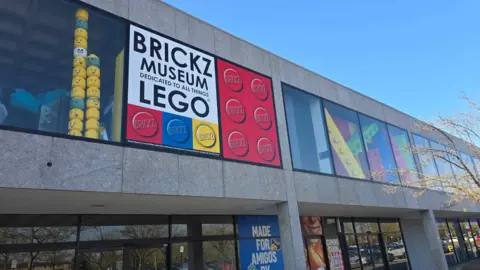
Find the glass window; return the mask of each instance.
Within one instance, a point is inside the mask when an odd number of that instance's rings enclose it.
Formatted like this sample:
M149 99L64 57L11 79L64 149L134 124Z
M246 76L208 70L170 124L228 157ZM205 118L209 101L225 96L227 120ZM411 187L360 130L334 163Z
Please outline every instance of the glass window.
M0 244L34 244L51 243L72 242L76 241L77 228L75 227L10 227L5 228L0 228Z
M367 162L358 122L358 117L356 112L347 109L335 104L328 102L324 102L325 116L332 148L334 165L337 175L366 179L370 178Z
M448 221L449 230L452 238L452 243L459 261L463 262L468 260L468 257L465 243L461 229L458 221Z
M129 265L122 269L141 270L145 270L149 269L156 270L166 269L167 265L166 259L167 249L167 244L164 244L164 246L160 248L153 248L135 249L129 250L128 254L129 258ZM108 269L106 270L123 270L118 268ZM119 258L120 260L123 258ZM121 262L122 264L125 262Z
M0 257L6 261L1 261L0 268L1 270L14 269L22 270L25 269L53 269L74 270L74 260L75 250L56 250L54 251L36 251L20 253L13 253L3 254L4 258Z
M460 224L463 235L464 240L467 247L467 249L470 259L473 259L477 257L477 250L474 237L472 233L472 230L468 221L461 221Z
M100 215L98 216L94 215L92 216L83 216L80 234L80 240L83 241L108 240L119 239L131 239L154 238L167 238L169 234L168 227L168 216L128 216L116 215L106 216Z
M442 246L448 265L452 265L457 263L457 259L455 255L453 243L451 238L449 232L446 222L443 220L437 220L437 227L439 235L441 240Z
M375 181L383 181L391 183L399 183L399 177L390 142L387 130L385 123L379 121L369 117L360 114L359 117L368 160L372 177Z
M400 232L400 227L398 223L399 222L380 222L380 225L382 233L391 232Z
M324 126L322 105L320 99L291 87L283 86L285 107L287 119L289 140L290 142L292 159L294 168L299 169L317 172L328 173L332 174L332 167L330 151L327 143L326 130Z
M235 240L225 240L223 241L207 241L203 242L203 251L204 269L225 269L236 270Z
M405 130L389 125L388 126L388 130L390 138L397 167L403 184L408 185L413 185L418 179L417 171L414 158L412 153L410 149L410 143L409 139L408 134Z
M424 184L428 188L439 190L443 189L441 185L436 179L432 179L432 181L427 181L428 177L435 177L435 178L439 176L434 160L429 140L426 139L417 135L413 135L413 138L415 146L415 152L417 152L424 179Z
M356 233L362 233L373 232L377 232L379 231L378 227L378 223L374 222L354 222L355 226Z
M120 21L69 1L45 0L40 3L33 0L4 0L0 9L0 18L6 18L9 26L0 29L0 41L2 53L0 60L0 125L26 129L82 136L110 141L119 141L121 133L122 91L123 83L123 53L126 40L126 24Z
M354 234L347 234L346 236L345 234L347 249L348 247L348 252L349 262L351 269L362 269L362 265L367 264L367 259L366 257L362 255L362 256L359 255L357 243Z
M321 238L305 238L306 247L306 251L308 254L307 269L311 270L318 269L325 269L326 265L326 260L325 251Z
M456 180L455 179L450 161L446 146L440 144L430 140L431 147L435 150L431 153L434 155L434 159L439 173L440 178L439 183L443 183L444 189L447 192L453 192L454 190L451 185L454 185Z

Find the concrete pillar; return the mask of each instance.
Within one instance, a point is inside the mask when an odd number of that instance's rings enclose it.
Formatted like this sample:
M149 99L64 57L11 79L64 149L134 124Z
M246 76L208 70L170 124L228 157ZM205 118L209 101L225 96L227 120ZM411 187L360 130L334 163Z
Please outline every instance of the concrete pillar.
M295 188L293 184L293 173L290 171L285 171L285 178L287 194L287 202L285 202L278 204L278 213L281 238L281 245L283 250L284 262L284 268L291 270L306 270L306 264L304 247L300 222L299 211L296 197Z
M191 269L204 269L203 262L203 246L202 242L201 242L195 241L197 242L189 242L188 245L188 268ZM197 237L201 236L202 232L202 226L200 222L191 222L193 223L189 223L187 229L189 238L190 237Z
M432 210L426 210L421 212L420 219L401 219L401 224L410 262L413 269L417 270L429 270L433 269L444 270L448 270L447 262L443 250L434 214Z

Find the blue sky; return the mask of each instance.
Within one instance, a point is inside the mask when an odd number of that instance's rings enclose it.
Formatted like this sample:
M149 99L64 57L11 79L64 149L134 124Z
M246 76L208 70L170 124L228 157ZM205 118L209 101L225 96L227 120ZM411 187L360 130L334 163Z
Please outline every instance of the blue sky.
M217 27L324 76L423 120L433 120L439 112L445 116L465 109L465 105L457 97L462 89L472 98L480 102L480 0L449 1L445 0L315 0L301 1L245 0L241 1L223 0L167 0L166 2Z

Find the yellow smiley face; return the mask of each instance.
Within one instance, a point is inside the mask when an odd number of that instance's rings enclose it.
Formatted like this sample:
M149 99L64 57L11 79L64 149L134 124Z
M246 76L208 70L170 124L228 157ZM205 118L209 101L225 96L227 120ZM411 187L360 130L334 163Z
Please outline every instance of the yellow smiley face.
M87 108L86 114L86 118L88 119L92 119L99 120L100 114L99 110L96 108L89 108L88 110Z
M86 20L84 21L88 21L89 16L88 11L82 8L81 8L77 10L76 14L76 18Z
M97 98L88 98L87 101L87 107L88 109L93 108L98 109L96 110L100 109L100 100Z
M87 79L87 84L88 88L95 88L99 89L100 87L100 81L99 77L95 76L89 76Z
M87 39L83 37L76 37L74 40L74 47L77 48L82 48L87 49Z
M100 77L100 69L98 67L94 66L89 66L87 69L87 76L95 76Z
M83 129L83 121L82 121L78 119L72 119L71 121L70 119L68 126L70 131L72 130L76 130L81 132Z
M79 87L73 87L71 91L71 97L73 98L77 98L84 99L85 97L85 90L83 88Z
M84 29L80 28L76 28L74 32L74 36L77 38L78 37L84 38L84 39L88 40L88 32Z
M71 109L69 113L69 119L71 120L75 119L82 120L84 119L84 114L83 110L77 109Z
M73 73L73 77L79 76L80 77L81 77L85 79L86 77L86 72L85 68L84 68L80 66L76 66L75 68L74 66Z
M89 87L87 90L87 97L90 98L98 98L96 99L100 98L100 90L98 88L94 87Z
M77 87L81 87L80 88L84 89L86 84L85 79L79 76L77 76L72 79L72 86L73 88Z
M86 58L81 56L76 56L75 58L74 56L73 66L76 67L80 67L84 69L86 68Z
M98 131L99 127L99 123L98 120L94 119L90 119L86 121L86 130L94 130Z

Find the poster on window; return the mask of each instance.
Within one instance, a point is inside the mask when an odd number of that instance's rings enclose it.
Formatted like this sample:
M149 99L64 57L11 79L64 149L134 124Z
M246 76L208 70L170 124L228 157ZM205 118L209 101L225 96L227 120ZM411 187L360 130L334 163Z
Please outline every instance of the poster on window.
M329 260L330 268L332 270L344 270L343 258L341 249L339 243L338 239L326 239L326 242Z
M129 42L128 77L127 138L129 142L144 144L151 146L173 148L219 155L220 145L218 127L217 91L214 57L188 46L179 43L173 40L136 26L130 24Z
M223 157L229 159L269 165L274 166L280 166L280 155L279 150L271 79L221 59L217 59L220 114L222 130L222 151Z
M240 240L239 241L239 251L241 270L283 270L283 256L281 242L279 236L279 228L277 216L238 216L238 228Z

